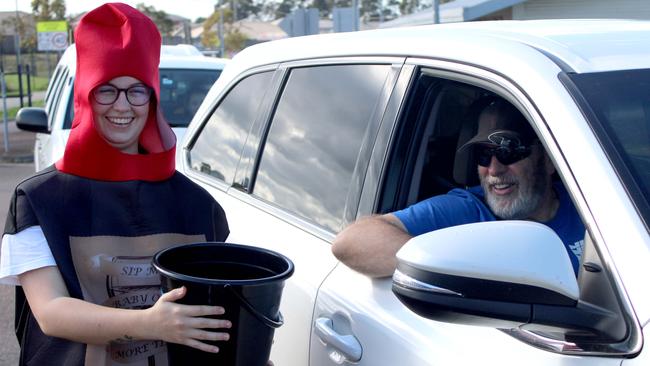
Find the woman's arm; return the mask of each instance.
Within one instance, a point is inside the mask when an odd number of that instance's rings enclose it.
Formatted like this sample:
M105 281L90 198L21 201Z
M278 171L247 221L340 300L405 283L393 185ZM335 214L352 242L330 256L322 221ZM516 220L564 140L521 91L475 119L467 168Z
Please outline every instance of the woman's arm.
M49 266L26 272L18 276L31 309L42 331L48 335L88 344L106 344L111 341L154 340L157 339L182 344L209 352L218 352L218 347L204 343L203 340L229 340L229 334L222 332L210 332L202 329L231 328L231 323L226 320L203 318L207 316L224 314L224 308L215 306L196 306L177 304L173 301L183 298L187 290L183 287L164 294L151 308L141 310L112 308L94 304L78 299L70 297L58 268L53 266Z

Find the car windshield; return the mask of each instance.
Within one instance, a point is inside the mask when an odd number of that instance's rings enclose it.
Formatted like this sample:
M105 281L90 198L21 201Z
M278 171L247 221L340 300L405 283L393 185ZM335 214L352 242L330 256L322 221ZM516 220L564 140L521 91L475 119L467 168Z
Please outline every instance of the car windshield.
M187 127L210 88L220 75L221 70L160 69L160 101L164 115L168 122L173 127Z
M163 113L169 124L173 127L187 127L211 86L216 81L222 70L206 69L160 69L160 101ZM73 98L70 98L64 123L64 129L70 129L74 115L73 106Z
M569 77L577 87L595 116L590 122L606 149L636 206L640 212L647 226L650 226L650 147L650 69L643 69L580 74L570 74Z

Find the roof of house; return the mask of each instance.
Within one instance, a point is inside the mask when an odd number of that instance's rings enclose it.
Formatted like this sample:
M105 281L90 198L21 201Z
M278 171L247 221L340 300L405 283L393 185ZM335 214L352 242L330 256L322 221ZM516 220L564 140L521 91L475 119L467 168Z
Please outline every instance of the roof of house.
M440 5L439 9L440 13L440 23L461 22L474 20L498 11L526 1L527 0L457 0ZM388 28L406 26L430 24L434 23L434 12L433 8L429 8L416 13L403 16L381 24L379 28Z

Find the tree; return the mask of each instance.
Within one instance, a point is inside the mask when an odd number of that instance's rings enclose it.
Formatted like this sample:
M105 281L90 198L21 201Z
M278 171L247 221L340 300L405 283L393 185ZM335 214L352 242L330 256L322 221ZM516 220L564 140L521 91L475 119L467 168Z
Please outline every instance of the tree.
M64 0L32 0L31 5L35 21L60 20L65 19L66 6Z
M137 9L149 17L156 25L161 35L166 36L171 36L173 31L174 25L173 21L169 18L166 12L162 10L156 10L154 6L148 6L143 3L136 4Z
M237 29L231 29L225 36L224 41L226 52L230 53L233 52L238 52L244 48L247 40L247 37Z
M382 7L381 0L361 0L360 16L367 20L376 20L379 18Z
M313 0L312 4L311 6L315 8L319 9L319 14L321 18L325 18L329 16L331 12L331 2L327 0Z
M403 15L410 14L414 12L419 9L420 4L420 0L402 0L399 6L400 13Z
M252 17L257 17L262 9L262 5L251 0L231 0L231 7L236 17L235 21Z
M295 0L282 0L275 10L275 18L278 19L286 17L289 14L297 7L297 1Z
M228 7L223 9L223 28L225 33L224 36L224 48L226 52L237 52L244 48L247 40L247 37L232 25L234 16L232 9ZM219 36L214 28L218 25L221 17L220 10L215 10L203 24L203 32L201 36L201 44L206 48L216 48L220 46L220 41Z
M66 8L65 1L63 0L53 0L50 6L50 10L54 13L56 21L57 20L61 20L65 19Z
M219 46L219 39L216 31L213 29L214 25L218 23L220 18L220 14L218 10L215 10L203 23L203 31L201 35L201 42L202 46L209 49L211 48L215 48Z
M333 7L340 8L351 7L352 5L352 0L334 0L332 4Z

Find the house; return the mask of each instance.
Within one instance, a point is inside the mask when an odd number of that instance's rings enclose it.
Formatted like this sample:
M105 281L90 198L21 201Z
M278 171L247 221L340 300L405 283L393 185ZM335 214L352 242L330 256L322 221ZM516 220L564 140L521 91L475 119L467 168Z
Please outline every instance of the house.
M519 20L542 19L580 18L615 18L638 19L650 19L650 1L646 0L457 0L439 5L440 19L442 23L490 20ZM433 8L429 8L419 12L403 16L381 24L379 28L386 28L430 24L434 22Z
M16 14L22 20L25 25L25 32L23 36L30 37L35 36L35 29L34 20L32 14L19 11L0 11L0 53L7 54L15 54L15 37L16 31L15 24Z

